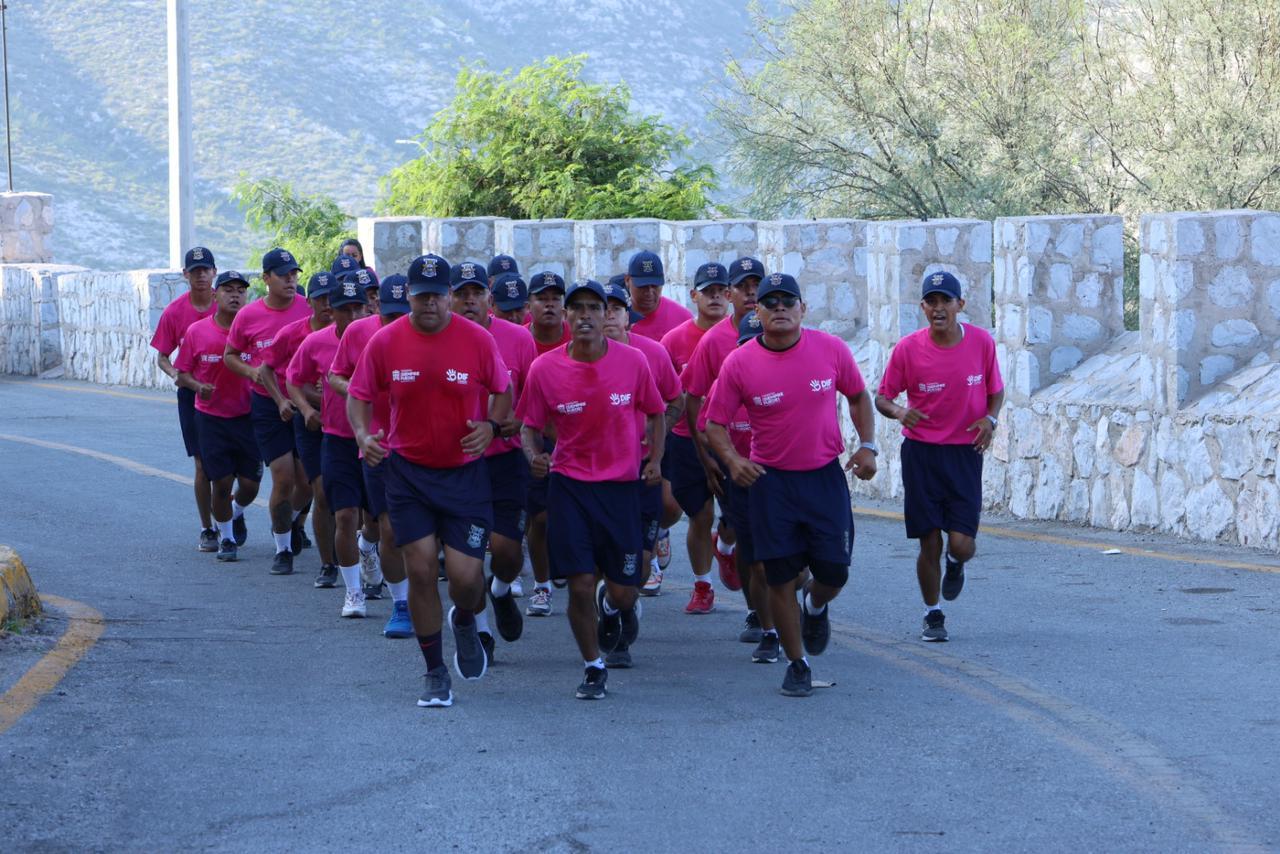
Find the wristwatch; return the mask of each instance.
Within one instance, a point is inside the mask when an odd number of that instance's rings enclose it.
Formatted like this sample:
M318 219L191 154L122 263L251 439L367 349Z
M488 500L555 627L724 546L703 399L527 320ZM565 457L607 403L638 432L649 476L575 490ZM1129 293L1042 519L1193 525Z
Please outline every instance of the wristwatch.
M494 437L497 437L501 435L501 426L497 420L491 419L486 419L492 428Z
M866 449L872 452L873 455L878 457L879 453L879 448L877 443L873 441L869 442L862 442L859 447L859 449Z
M993 415L987 414L989 415L984 416L991 422L993 429L998 426L999 422L997 418Z

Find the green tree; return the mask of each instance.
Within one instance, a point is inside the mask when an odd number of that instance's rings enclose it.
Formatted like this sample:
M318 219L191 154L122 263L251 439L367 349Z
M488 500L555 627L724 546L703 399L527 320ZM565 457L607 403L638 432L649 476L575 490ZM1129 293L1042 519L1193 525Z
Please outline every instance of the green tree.
M395 169L382 179L382 212L395 215L457 216L490 215L518 218L573 218L652 217L688 219L703 217L710 206L706 194L715 187L715 174L707 164L673 165L688 147L688 138L655 118L631 113L629 90L623 85L592 84L582 79L585 56L551 57L511 74L465 66L458 75L453 103L437 114L419 138L421 156Z
M277 246L288 249L296 257L305 278L318 271L327 271L338 253L341 241L351 235L352 217L341 210L335 201L327 196L298 194L288 182L270 178L251 180L243 175L233 189L232 198L244 214L247 225L253 230L263 235L263 243L255 250L258 256Z

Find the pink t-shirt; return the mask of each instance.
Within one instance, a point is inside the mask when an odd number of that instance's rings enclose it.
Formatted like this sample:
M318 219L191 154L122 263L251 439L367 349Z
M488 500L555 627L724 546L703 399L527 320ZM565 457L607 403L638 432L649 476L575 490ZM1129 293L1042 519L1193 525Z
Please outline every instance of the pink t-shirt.
M237 313L228 335L228 343L241 352L246 363L253 366L264 361L264 351L271 346L280 330L291 322L311 315L311 310L305 298L296 294L293 303L287 308L278 310L269 307L264 299L255 300L244 307ZM267 389L256 383L251 383L252 392L267 397Z
M386 444L411 462L430 468L456 468L480 458L463 453L461 440L473 430L466 422L486 420L490 394L501 394L511 383L495 340L484 329L457 314L450 317L446 328L435 334L422 333L414 327L408 314L378 330L363 351L347 391L351 396L370 403L380 394L390 395L390 424Z
M184 334L192 324L213 314L217 310L216 302L211 302L207 310L199 311L191 304L189 292L176 298L167 305L160 316L156 330L149 345L162 355L171 355L181 345Z
M746 458L750 458L751 432L751 427L748 414L745 407L740 407L733 420L726 426L731 443L739 455ZM702 407L699 411L698 422L698 430L705 433L710 405ZM717 389L717 384L713 383L711 390L707 397L709 401L715 397Z
M490 315L488 331L495 341L509 374L513 398L513 412L525 383L532 362L538 355L534 339L527 328ZM485 457L494 456L521 448L519 432L508 438L497 437L486 450Z
M310 313L307 317L292 321L281 328L272 343L262 355L263 362L270 365L277 374L284 376L288 369L290 362L305 338L314 332L311 325L312 318Z
M708 402L708 420L727 426L738 417L739 408L745 408L752 428L751 461L782 470L807 471L827 465L845 450L837 412L838 395L852 396L866 389L864 381L845 341L818 330L804 329L797 344L782 352L769 351L759 339L749 341L726 358L718 377L716 398Z
M640 351L645 356L660 397L667 404L681 395L680 383L667 351L661 344L643 336L628 334L627 345ZM646 419L644 414L637 412L638 434L643 442L646 437ZM647 459L648 451L646 447L643 451Z
M339 342L335 324L331 324L306 336L298 347L287 367L287 383L297 387L321 384L322 399L321 414L321 429L325 433L347 438L355 438L346 414L345 399L329 386L328 376Z
M963 339L951 348L940 347L931 340L927 326L905 336L893 348L878 392L891 400L906 390L908 406L930 417L911 428L902 428L902 434L910 439L936 444L971 444L975 434L965 429L987 414L988 395L999 393L1003 387L993 339L985 329L962 323Z
M554 424L557 438L552 458L552 470L575 480L594 482L638 480L643 447L634 427L638 417L663 413L664 405L643 354L635 348L607 340L605 356L589 364L572 359L565 349L549 352L534 361L516 414L519 421L537 431Z
M195 380L215 387L208 401L197 395L195 399L195 409L208 415L227 418L245 415L250 411L249 381L225 367L223 357L229 332L217 324L215 316L209 316L193 323L182 338L182 346L173 366L181 372L190 373Z
M706 397L717 377L726 358L738 348L738 325L731 314L706 332L698 342L690 358L681 375L684 390L695 397Z
M666 297L661 297L658 305L653 312L633 324L629 331L659 341L670 331L684 322L692 318L692 314L689 310L678 303Z
M571 335L567 321L563 323L563 331L561 339L553 343L545 344L533 337L537 355L542 355L542 354L561 347L569 343L571 339ZM532 338L532 321L531 319L524 324L524 328L529 331Z
M667 351L678 375L682 372L689 361L697 345L707 331L698 326L694 317L673 329L661 338L661 344ZM672 434L688 438L692 435L685 419L681 417L672 428Z
M354 375L360 356L371 339L383 326L381 315L374 315L354 321L350 324L340 339L330 367L330 372L349 380ZM370 424L371 435L390 425L390 404L387 395L379 394L373 402Z

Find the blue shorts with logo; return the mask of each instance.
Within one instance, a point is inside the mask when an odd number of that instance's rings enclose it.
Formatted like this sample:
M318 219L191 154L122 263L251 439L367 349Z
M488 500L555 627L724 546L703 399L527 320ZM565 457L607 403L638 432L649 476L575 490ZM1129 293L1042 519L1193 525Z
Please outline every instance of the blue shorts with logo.
M177 404L181 432L184 444L188 457L200 457L199 440L195 417L195 401L196 393L188 388L177 388Z
M292 422L296 453L301 461L308 482L313 481L322 475L322 447L323 435L322 431L312 431L307 429L305 419L299 414L295 414Z
M279 409L271 397L260 395L255 392L251 394L251 417L254 436L262 462L269 466L271 462L286 454L296 454L294 429L291 421L284 421L280 418Z
M627 586L640 586L642 535L640 520L640 481L585 482L552 472L549 476L547 507L547 545L552 577L559 578L599 571L610 581Z
M362 471L365 487L368 511L376 518L387 512L385 479L389 466L385 459L378 466L370 466L366 461L362 461Z
M492 500L493 532L509 539L519 541L523 538L527 519L526 503L530 478L528 463L521 448L484 458L488 471Z
M908 538L920 538L935 530L960 533L973 537L978 531L982 500L982 480L983 456L968 444L935 444L904 438L901 453L901 464L904 489L904 518Z
M367 508L367 504L363 465L359 457L359 447L355 439L324 433L322 438L321 459L324 492L331 512L352 508Z
M745 567L757 561L749 514L749 490L735 485L731 478L725 478L725 496L722 502L722 514L736 535L735 553L740 567Z
M748 516L755 561L762 561L803 556L807 562L817 561L848 566L851 560L854 531L851 502L845 472L836 459L821 468L804 471L788 471L765 466L765 473L748 490Z
M707 482L706 472L698 456L695 444L692 438L669 434L663 461L670 460L669 478L674 497L684 513L691 517L699 513L713 496Z
M481 459L453 468L430 468L416 464L393 452L382 463L388 466L385 479L387 508L397 545L402 547L428 536L435 535L448 547L472 557L483 558L492 526L492 510L489 480L485 461Z
M207 477L214 481L233 475L248 480L261 481L263 469L254 438L250 416L246 415L230 418L219 417L196 411L194 417L202 463Z

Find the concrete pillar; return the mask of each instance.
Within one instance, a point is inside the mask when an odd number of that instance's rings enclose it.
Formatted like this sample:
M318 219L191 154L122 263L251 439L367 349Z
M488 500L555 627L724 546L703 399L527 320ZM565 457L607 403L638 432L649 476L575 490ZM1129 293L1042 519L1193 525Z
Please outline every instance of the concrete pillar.
M758 223L753 220L738 219L732 220L665 221L660 228L661 247L655 250L662 256L669 288L663 293L670 298L692 309L690 294L697 268L703 264L715 261L728 265L734 260L745 255L759 257Z
M1005 384L1011 399L1025 400L1038 389L1052 384L1079 363L1102 350L1124 332L1123 283L1123 222L1120 216L1071 215L996 219L995 228L994 285L997 342L1007 354Z
M377 217L359 218L357 222L357 235L366 253L366 261L373 267L380 277L393 274L406 274L411 261L424 253L428 230L428 218L405 215L405 217Z
M51 195L43 193L23 192L0 193L0 263L48 263L52 261L53 204Z
M437 254L454 264L469 260L487 263L495 253L495 225L504 218L485 216L481 217L469 217L428 219L428 234L424 251Z
M848 339L868 325L867 300L867 221L842 219L761 221L759 238L761 259L769 272L780 272L793 275L801 285L806 303L806 323Z
M1176 411L1205 393L1226 376L1251 364L1274 360L1277 336L1280 332L1280 213L1236 210L1201 213L1159 213L1141 217L1140 323L1143 348L1155 361L1157 397L1167 412Z
M576 248L574 236L575 221L566 219L545 220L499 220L495 226L495 254L507 254L515 258L525 278L535 272L550 271L559 275L567 281L572 281L577 277Z
M190 61L187 0L167 0L168 133L169 229L170 268L181 269L186 251L195 244L192 151Z
M613 220L579 221L573 226L577 258L576 271L578 278L589 278L604 282L613 275L626 272L628 262L632 255L642 249L661 254L663 225L670 229L670 224L657 219L619 219ZM664 270L668 281L679 281L673 270ZM676 298L679 289L674 288L668 296ZM669 262L664 258L664 268Z

